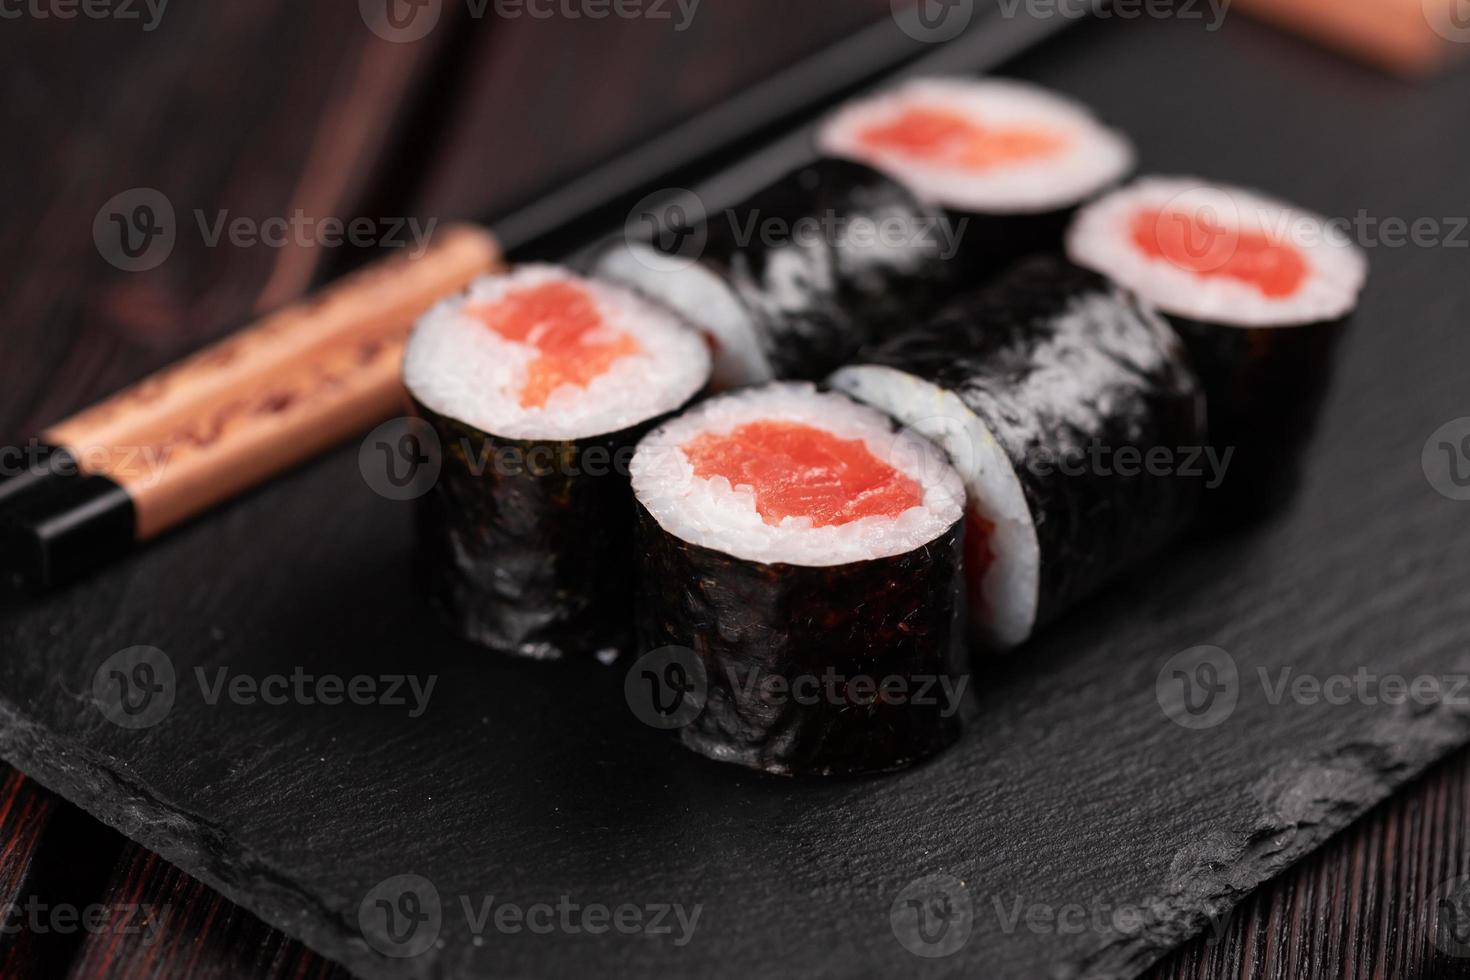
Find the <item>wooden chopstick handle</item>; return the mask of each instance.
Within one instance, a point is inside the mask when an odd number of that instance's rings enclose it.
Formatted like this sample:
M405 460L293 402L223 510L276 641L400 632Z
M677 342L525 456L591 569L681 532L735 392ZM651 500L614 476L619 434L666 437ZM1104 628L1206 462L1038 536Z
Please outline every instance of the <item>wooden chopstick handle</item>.
M171 366L52 427L42 435L48 443L64 448L85 475L103 476L121 485L133 502L135 539L146 539L391 415L403 401L399 372L402 349L412 324L433 302L502 267L500 250L490 233L469 225L441 230L424 254L383 259Z

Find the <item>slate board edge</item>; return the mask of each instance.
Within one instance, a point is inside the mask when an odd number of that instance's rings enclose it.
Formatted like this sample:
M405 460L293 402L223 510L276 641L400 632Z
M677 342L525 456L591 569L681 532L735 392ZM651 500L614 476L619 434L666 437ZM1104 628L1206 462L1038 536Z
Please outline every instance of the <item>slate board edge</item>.
M1197 840L1196 862L1223 864L1223 873L1186 869L1158 889L1168 895L1149 905L1147 923L1135 934L1117 933L1084 959L1054 969L1055 980L1131 980L1186 942L1198 937L1215 922L1223 922L1245 898L1427 771L1432 766L1470 743L1470 712L1441 704L1420 714L1402 709L1377 721L1369 738L1358 737L1287 766L1279 766L1250 788L1258 803L1253 825L1238 833Z
M1355 739L1256 784L1260 806L1253 828L1200 843L1199 859L1209 864L1215 854L1228 870L1211 875L1188 869L1159 889L1168 896L1150 902L1143 927L1106 938L1084 959L1056 965L1051 975L1058 980L1130 980L1225 916L1253 890L1285 870L1450 753L1470 743L1470 715L1442 707L1416 716L1385 717L1369 739ZM0 758L118 832L153 851L277 929L364 977L388 979L439 976L437 957L431 954L397 962L371 952L352 924L353 908L329 909L254 852L225 845L226 836L186 809L165 803L140 788L138 781L92 751L59 751L45 729L0 698ZM252 884L238 888L215 870L227 864L234 879L249 878ZM101 785L128 802L108 809L98 805L110 795ZM1284 817L1276 801L1307 812L1295 818ZM338 930L316 928L314 921L341 922ZM264 884L277 901L261 901Z
M209 822L182 808L168 804L141 788L139 781L95 752L60 743L4 699L0 699L0 759L134 842L139 843L272 926L321 955L349 968L356 975L387 980L438 975L430 953L407 961L393 961L373 953L355 929L354 908L332 909L313 899L309 892L253 851L227 845L225 834L212 830ZM248 879L250 883L238 888L215 870L227 863L235 880ZM316 921L341 921L341 930L316 928ZM273 902L261 901L264 884L277 899ZM127 802L109 807L104 803L121 798Z

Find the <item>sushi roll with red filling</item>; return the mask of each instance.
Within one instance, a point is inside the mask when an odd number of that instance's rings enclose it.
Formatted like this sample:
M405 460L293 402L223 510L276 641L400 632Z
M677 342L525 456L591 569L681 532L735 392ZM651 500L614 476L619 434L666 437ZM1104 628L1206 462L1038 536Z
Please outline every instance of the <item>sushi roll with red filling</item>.
M1067 250L1074 261L1110 277L1164 312L1186 344L1207 394L1211 440L1218 453L1231 452L1225 483L1207 506L1212 515L1265 513L1286 500L1296 481L1303 449L1312 432L1331 377L1334 352L1365 282L1368 264L1362 252L1321 217L1249 191L1192 178L1153 177L1110 194L1080 212L1068 236Z
M637 439L656 421L690 402L707 384L711 360L699 336L675 315L618 286L584 279L550 266L525 266L508 275L477 280L465 293L440 303L417 323L404 354L404 379L416 410L436 431L443 455L439 481L421 501L420 562L431 593L463 636L495 649L538 658L617 651L630 640L632 505L627 469Z
M639 514L637 550L640 563L639 646L647 651L674 645L692 650L702 662L708 690L702 713L681 731L684 744L708 757L773 773L832 775L884 771L911 765L953 743L960 729L960 602L964 493L962 483L936 446L844 396L801 384L776 384L712 399L660 426L640 442L631 466Z
M844 105L818 129L817 149L827 156L859 161L886 173L928 204L945 209L962 242L962 260L968 272L987 278L1028 253L1059 250L1068 221L1079 205L1121 180L1133 167L1134 153L1128 138L1102 125L1087 108L1065 97L1033 85L1003 79L928 78L913 80Z
M872 349L830 379L833 386L879 409L944 447L968 489L966 567L972 628L986 648L1012 648L1084 598L1171 543L1193 520L1201 480L1186 465L1203 440L1201 396L1179 341L1150 309L1102 277L1051 256L1029 258L984 290L959 299L937 317Z
M953 274L949 260L956 246L941 214L920 204L906 189L867 167L830 159L789 172L734 207L709 214L699 228L686 229L701 246L697 255L663 255L654 244L620 239L597 248L581 263L594 274L625 284L679 312L703 331L714 353L714 385L720 390L777 380L816 380L847 361L862 345L907 323L916 308L932 308L949 289Z

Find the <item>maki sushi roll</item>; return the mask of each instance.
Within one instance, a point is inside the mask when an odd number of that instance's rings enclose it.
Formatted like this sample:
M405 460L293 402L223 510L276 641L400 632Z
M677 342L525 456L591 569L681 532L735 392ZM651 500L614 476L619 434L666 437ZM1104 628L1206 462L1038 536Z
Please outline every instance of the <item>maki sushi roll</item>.
M947 291L952 272L948 260L956 246L939 213L920 204L907 190L867 167L844 161L822 161L784 175L737 206L708 216L698 228L684 229L699 246L697 255L667 255L650 243L620 240L598 247L585 262L594 274L621 282L682 313L705 333L714 353L714 383L720 389L787 379L817 380L848 360L863 344L890 331Z
M1165 314L1184 341L1205 387L1209 409L1210 439L1218 454L1230 453L1227 479L1207 509L1212 516L1262 514L1285 502L1296 483L1302 451L1313 430L1331 378L1334 353L1366 279L1367 263L1363 253L1319 216L1248 191L1189 178L1146 178L1083 209L1069 233L1067 247L1073 261L1102 273L1134 291Z
M711 361L702 341L677 316L617 286L584 279L553 266L525 266L506 276L477 279L463 294L438 304L417 323L404 353L404 379L417 413L434 428L443 454L438 483L420 502L420 564L431 594L464 637L496 649L541 659L586 653L605 657L627 645L631 635L629 555L632 541L632 501L626 469L638 438L659 418L684 406L707 384Z
M943 446L968 487L966 572L972 625L978 641L990 649L1011 647L1174 539L1193 518L1201 480L1193 471L1203 436L1201 396L1181 345L1155 313L1102 277L1050 256L1029 259L982 291L963 298L926 324L889 340L832 376L833 386L888 413Z
M923 202L945 209L963 244L960 259L968 273L988 278L1025 254L1059 250L1069 220L1079 205L1123 178L1132 168L1135 154L1127 137L1102 125L1087 108L1063 96L1029 84L1001 79L926 78L914 80L844 105L818 128L817 145L824 155L864 162L906 186Z
M640 565L639 647L647 651L675 645L695 651L704 668L708 693L701 713L680 732L685 745L711 758L773 773L834 775L884 771L908 766L943 749L958 737L964 680L959 676L963 485L936 447L864 405L807 384L777 384L712 399L656 429L640 443L631 468L639 516L637 551Z

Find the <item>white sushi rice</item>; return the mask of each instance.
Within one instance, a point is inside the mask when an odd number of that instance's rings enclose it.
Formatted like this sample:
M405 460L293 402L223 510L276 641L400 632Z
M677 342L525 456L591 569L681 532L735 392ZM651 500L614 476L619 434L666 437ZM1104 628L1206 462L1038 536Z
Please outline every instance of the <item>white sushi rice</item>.
M830 117L819 129L817 143L823 154L861 161L886 173L928 203L957 210L999 214L1034 214L1072 207L1119 180L1134 167L1134 150L1125 135L1103 126L1085 106L1043 88L1010 80L995 79L920 78L865 99L850 102ZM908 111L923 108L953 112L984 128L1026 127L1059 135L1064 144L1048 155L1000 162L982 169L943 165L900 152L873 147L861 138L865 129L900 119Z
M971 514L993 525L987 545L993 558L981 579L968 581L972 628L986 646L1006 648L1018 645L1030 636L1036 620L1040 575L1039 546L1035 526L1018 474L989 427L954 394L905 372L881 366L858 366L841 369L830 380L831 385L879 409L941 446L965 483Z
M678 312L707 333L714 346L712 379L716 390L725 390L774 380L774 372L749 313L724 283L715 275L697 264L680 262L676 257L667 257L643 243L624 243L609 248L598 260L598 272L629 286Z
M1067 251L1072 261L1101 273L1127 287L1164 312L1201 321L1246 327L1299 325L1338 319L1355 308L1368 271L1365 254L1320 216L1251 191L1187 177L1146 177L1081 209L1067 236ZM1301 286L1290 296L1270 297L1253 284L1231 276L1202 274L1181 264L1143 252L1134 241L1133 224L1139 212L1177 213L1208 221L1231 232L1262 234L1295 247L1310 268ZM1228 256L1228 234L1220 255Z
M704 402L650 433L640 444L630 466L635 495L664 530L685 541L750 561L823 567L901 555L933 541L963 515L964 486L938 447L910 431L898 429L889 418L840 394L819 392L809 383L783 383L746 390ZM773 526L757 510L754 488L719 477L699 478L682 447L703 433L723 434L757 421L788 421L809 425L846 440L860 439L874 456L919 483L923 502L895 517L868 516L844 524L814 527L809 517L786 517Z
M554 266L526 265L506 275L481 277L463 293L440 302L422 317L411 334L404 357L403 378L412 395L431 410L497 436L516 439L571 440L617 432L681 407L708 382L711 357L702 339L675 314L620 286L582 278ZM513 292L554 282L573 283L586 292L593 300L610 335L621 332L636 340L639 351L613 361L608 370L585 385L562 384L539 407L520 404L529 365L541 355L533 345L509 340L466 311L466 307L497 302Z

